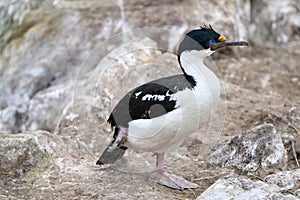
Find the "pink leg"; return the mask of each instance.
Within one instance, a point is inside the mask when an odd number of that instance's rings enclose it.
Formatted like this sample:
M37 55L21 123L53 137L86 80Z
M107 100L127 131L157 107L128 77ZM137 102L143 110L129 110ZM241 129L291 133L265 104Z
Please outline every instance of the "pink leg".
M164 159L164 153L160 154L155 155L157 156L156 162L156 166L159 170L160 169L163 167Z
M158 169L150 173L148 177L150 181L156 182L157 183L174 189L178 189L180 190L190 188L199 188L199 185L190 182L181 177L175 175L167 172L165 172L162 170L164 158L164 154L163 153L161 154L157 154L157 160L156 165Z
M127 133L128 129L127 128L123 128L121 127L119 131L118 135L115 142L119 147L120 144L124 144L126 142L127 138Z

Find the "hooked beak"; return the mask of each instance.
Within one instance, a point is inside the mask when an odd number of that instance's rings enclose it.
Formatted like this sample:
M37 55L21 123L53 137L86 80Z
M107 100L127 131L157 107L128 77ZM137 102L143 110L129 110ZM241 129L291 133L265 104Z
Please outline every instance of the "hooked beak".
M213 51L214 51L221 48L231 46L248 46L248 42L244 41L234 41L226 40L226 37L222 35L218 38L218 40L215 44L211 45L210 49Z

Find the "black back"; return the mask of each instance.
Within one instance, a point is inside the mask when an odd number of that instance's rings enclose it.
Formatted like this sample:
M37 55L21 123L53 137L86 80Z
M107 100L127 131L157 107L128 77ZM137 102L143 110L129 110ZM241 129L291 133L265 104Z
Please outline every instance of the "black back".
M133 120L142 119L149 119L160 116L176 109L176 100L173 95L177 92L186 89L193 89L194 85L187 80L186 76L182 74L163 78L155 80L140 86L132 90L123 97L119 102L112 112L107 121L113 126L117 126L128 127L128 123Z

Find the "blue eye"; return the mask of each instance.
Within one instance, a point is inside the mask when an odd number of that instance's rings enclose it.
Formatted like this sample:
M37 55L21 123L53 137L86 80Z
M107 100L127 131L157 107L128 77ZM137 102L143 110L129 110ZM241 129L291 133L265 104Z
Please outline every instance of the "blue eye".
M215 40L211 39L209 42L210 46L211 45L215 44Z

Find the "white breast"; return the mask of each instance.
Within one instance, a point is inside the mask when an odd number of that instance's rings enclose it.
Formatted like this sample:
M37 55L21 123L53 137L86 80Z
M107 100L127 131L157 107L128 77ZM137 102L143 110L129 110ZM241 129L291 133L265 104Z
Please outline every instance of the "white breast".
M167 152L179 147L185 138L196 131L200 126L207 122L210 118L212 109L219 99L220 93L220 82L213 72L206 67L203 63L203 58L199 59L199 51L197 51L198 54L193 54L183 55L185 59L181 59L181 63L184 68L186 73L193 75L197 83L194 89L186 89L175 94L178 101L178 108L162 116L150 119L144 119L134 120L129 123L129 126L127 140L128 145L135 149L159 153Z

